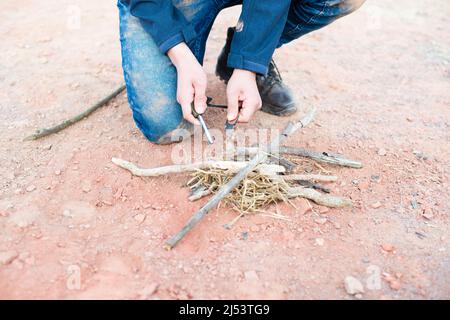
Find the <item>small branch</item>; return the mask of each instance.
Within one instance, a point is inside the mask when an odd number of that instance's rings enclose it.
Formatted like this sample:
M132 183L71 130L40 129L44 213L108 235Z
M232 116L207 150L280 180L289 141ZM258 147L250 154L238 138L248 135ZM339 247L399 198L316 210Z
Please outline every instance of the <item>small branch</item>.
M275 164L277 163L282 166L286 169L286 172L292 172L297 166L296 164L289 160L284 158L278 157L272 156L274 155L269 155L270 157L269 162Z
M330 193L331 191L330 189L325 187L321 185L310 181L304 180L299 180L295 182L302 186L308 188L310 188L321 191L325 193Z
M333 176L316 174L291 174L293 175L288 175L282 176L284 180L296 180L324 182L335 182L339 179L338 178L337 176Z
M35 140L57 133L74 124L89 116L95 111L105 105L117 96L126 89L126 85L121 85L121 86L104 98L89 108L77 115L73 117L63 121L63 122L55 126L48 128L39 129L33 134L25 138L24 141L28 141Z
M212 193L210 189L206 189L202 187L199 188L193 191L191 195L189 196L188 200L192 202L196 201Z
M351 200L347 199L324 194L312 189L301 187L295 187L289 189L289 197L302 197L311 200L320 205L334 208L338 208L352 206Z
M294 155L309 158L314 160L320 162L328 163L341 166L356 168L361 168L363 167L362 163L354 160L350 160L339 156L330 154L325 152L322 153L305 149L303 148L288 147L280 146L278 152L282 154ZM257 153L259 149L258 147L252 147L246 148L240 147L235 150L235 154L238 156L249 155L251 156Z
M322 162L329 163L341 166L356 168L362 168L363 166L361 162L356 161L343 158L339 156L330 154L325 152L321 153L313 151L308 150L303 148L285 147L280 147L280 153L285 154L293 155L310 158L317 161Z
M152 168L141 168L130 162L119 158L112 158L112 162L118 166L129 171L135 176L154 177L168 174L188 172L194 171L200 169L208 169L212 168L228 170L232 172L237 172L247 166L250 162L221 161L210 161L200 162L182 165L174 165ZM260 164L256 170L262 174L273 174L285 172L285 168L281 166L273 164Z
M232 179L222 186L216 194L210 198L208 202L193 215L179 232L166 242L166 249L170 250L196 225L199 221L229 193L251 172L255 169L254 168L267 159L267 153L261 150L259 150L255 157L248 163L246 167L242 168ZM304 127L310 123L314 117L316 109L314 107L304 118L295 123L290 122L285 128L282 135L274 139L269 147L274 147L278 145L297 130Z

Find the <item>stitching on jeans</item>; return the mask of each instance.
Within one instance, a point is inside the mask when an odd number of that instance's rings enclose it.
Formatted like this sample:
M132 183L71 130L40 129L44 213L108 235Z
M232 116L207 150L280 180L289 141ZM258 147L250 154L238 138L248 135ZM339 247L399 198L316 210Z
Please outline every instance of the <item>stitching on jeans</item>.
M310 23L315 21L316 18L321 16L324 14L325 10L328 6L329 2L327 0L326 3L325 1L321 10L318 14L313 15L306 23L302 24L297 24L295 28L288 32L287 35L291 35L295 32L301 31L305 26L310 24Z

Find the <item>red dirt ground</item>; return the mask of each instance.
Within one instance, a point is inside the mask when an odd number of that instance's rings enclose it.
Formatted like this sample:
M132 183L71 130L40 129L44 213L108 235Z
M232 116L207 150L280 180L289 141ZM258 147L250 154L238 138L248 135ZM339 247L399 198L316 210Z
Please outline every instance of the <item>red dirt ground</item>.
M170 253L163 249L164 241L180 229L189 216L207 200L188 203L187 175L148 179L134 177L111 163L111 157L121 157L147 167L169 164L171 147L151 145L136 129L124 95L83 121L59 134L36 142L21 142L24 137L40 127L57 122L80 111L110 92L122 82L116 7L108 0L34 1L20 0L0 3L2 44L0 107L0 299L124 298L129 299L185 298L326 299L450 299L450 236L449 217L450 39L448 35L450 4L446 1L370 0L356 13L277 51L275 56L285 80L296 92L302 115L312 104L319 109L315 123L289 139L288 144L323 151L339 152L365 163L363 170L332 168L341 179L332 189L335 194L351 197L355 203L354 209L328 210L313 205L314 211L304 212L305 201L296 200L297 210L288 205L279 205L280 212L291 218L292 223L256 215L243 218L230 230L223 229L223 224L233 219L237 213L225 208L213 211ZM239 8L231 8L220 15L210 37L205 65L209 75L209 95L223 103L225 87L214 75L214 63L225 37L225 28L236 22ZM287 120L259 113L251 126L281 128ZM347 294L343 282L347 276L354 276L365 286L365 293L356 297ZM222 126L224 113L213 110L208 118L213 126ZM81 29L73 28L70 16L81 8Z

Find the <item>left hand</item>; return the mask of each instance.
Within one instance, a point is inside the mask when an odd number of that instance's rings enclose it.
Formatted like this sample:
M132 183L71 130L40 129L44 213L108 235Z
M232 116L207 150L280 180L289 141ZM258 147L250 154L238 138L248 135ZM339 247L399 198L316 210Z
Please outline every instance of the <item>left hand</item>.
M238 121L240 123L248 123L257 110L261 109L262 103L256 82L256 74L250 71L239 69L235 69L227 85L227 96L228 104L227 119L231 122L239 116ZM242 108L239 113L239 103L242 102Z

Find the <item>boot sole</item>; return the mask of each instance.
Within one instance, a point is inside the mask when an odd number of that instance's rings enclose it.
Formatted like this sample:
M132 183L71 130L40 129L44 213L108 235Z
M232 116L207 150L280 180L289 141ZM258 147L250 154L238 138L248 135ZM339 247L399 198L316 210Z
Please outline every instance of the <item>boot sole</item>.
M268 103L263 103L261 110L261 111L272 115L283 117L287 117L297 112L297 108L294 103L286 107L280 111L273 110L279 108L272 105Z

